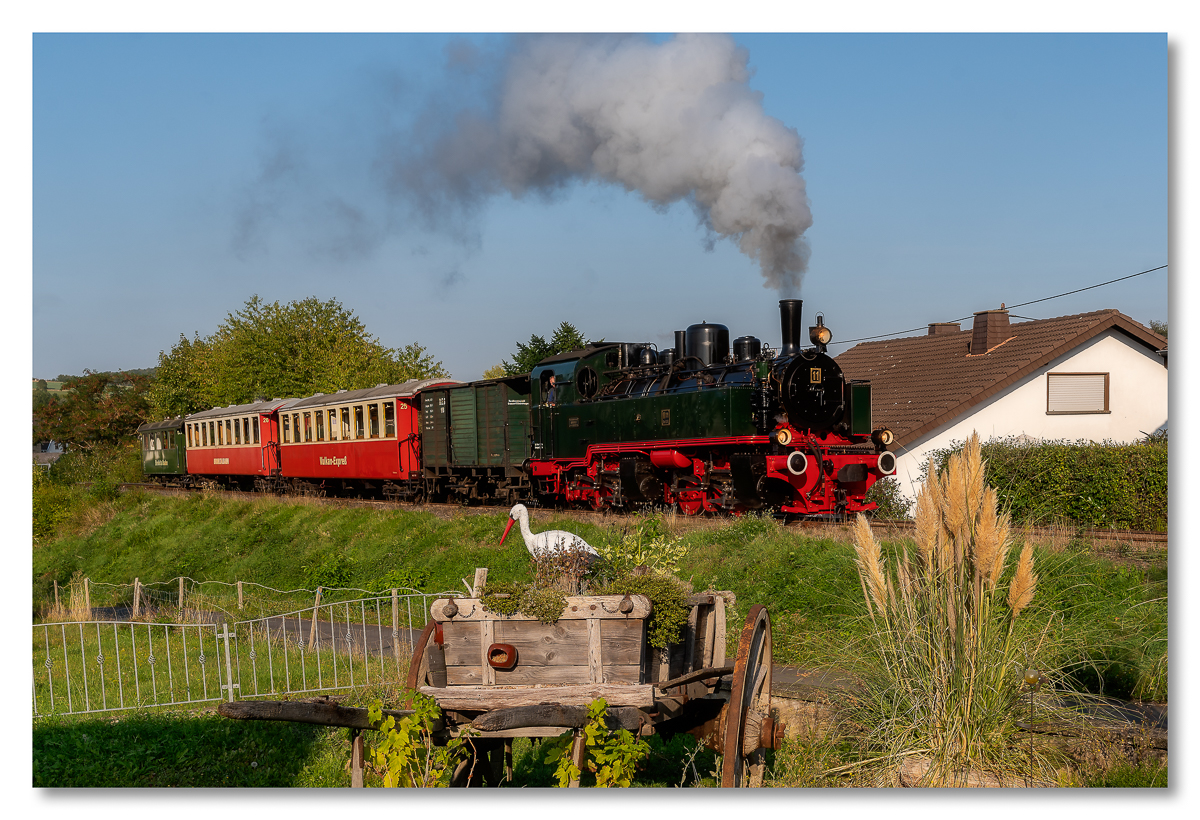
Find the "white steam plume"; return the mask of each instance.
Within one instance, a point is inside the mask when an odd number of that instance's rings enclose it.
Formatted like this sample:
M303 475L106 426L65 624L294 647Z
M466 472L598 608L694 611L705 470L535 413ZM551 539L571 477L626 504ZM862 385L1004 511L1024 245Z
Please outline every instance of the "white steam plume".
M548 194L576 180L617 183L657 206L689 201L711 233L736 240L742 252L760 263L766 285L790 296L798 290L809 252L802 236L812 223L802 172L802 141L796 131L763 112L760 93L749 89L748 53L724 35L682 35L660 44L641 37L551 36L523 37L506 57L490 100L482 108L452 111L443 108L430 111L388 160L392 192L415 199L429 220L443 221L446 211L471 212L487 197L506 192L517 198L531 192Z

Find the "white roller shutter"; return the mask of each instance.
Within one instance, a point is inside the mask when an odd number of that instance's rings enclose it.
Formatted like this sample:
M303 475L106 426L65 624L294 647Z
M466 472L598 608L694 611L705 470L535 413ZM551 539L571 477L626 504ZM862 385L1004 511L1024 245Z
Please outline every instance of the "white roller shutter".
M1108 373L1088 373L1086 374L1048 374L1047 413L1087 413L1108 412Z

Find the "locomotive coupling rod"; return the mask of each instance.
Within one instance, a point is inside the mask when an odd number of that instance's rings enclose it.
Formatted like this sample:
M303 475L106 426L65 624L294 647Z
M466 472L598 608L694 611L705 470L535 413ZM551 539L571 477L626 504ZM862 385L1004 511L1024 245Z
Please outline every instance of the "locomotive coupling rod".
M712 667L701 669L655 685L656 689L663 690L700 680L732 674L734 671L734 666L726 666L722 667Z

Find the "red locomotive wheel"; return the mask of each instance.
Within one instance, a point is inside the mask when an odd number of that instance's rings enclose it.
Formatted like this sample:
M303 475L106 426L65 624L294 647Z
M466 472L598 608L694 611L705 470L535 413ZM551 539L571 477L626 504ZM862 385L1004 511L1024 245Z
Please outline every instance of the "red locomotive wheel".
M770 621L767 608L757 604L749 611L739 643L733 675L731 697L726 707L721 783L723 787L762 786L765 766L765 750L762 745L762 731L765 723L771 733L770 722L772 666L772 651Z

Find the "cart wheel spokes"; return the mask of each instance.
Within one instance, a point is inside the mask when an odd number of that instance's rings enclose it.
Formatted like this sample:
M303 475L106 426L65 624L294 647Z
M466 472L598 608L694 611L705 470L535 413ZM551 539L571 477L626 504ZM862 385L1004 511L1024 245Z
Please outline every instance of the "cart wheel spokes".
M739 643L733 675L731 697L726 707L721 786L726 787L762 785L765 766L765 750L762 745L762 733L764 722L770 727L772 650L769 614L764 606L756 605L749 611Z

